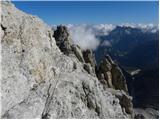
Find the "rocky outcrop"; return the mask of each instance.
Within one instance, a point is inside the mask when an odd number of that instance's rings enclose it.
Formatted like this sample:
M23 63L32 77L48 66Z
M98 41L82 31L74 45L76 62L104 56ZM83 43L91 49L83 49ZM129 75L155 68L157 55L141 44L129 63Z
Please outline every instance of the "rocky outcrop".
M122 90L119 92L112 90L113 94L115 94L115 96L119 99L121 107L124 109L124 113L131 114L133 118L133 109L132 98L128 95L128 91L126 81L124 76L121 70L117 64L113 61L109 55L106 55L104 59L101 61L97 71L97 76L99 80L103 85L104 88L112 88L118 90Z
M59 48L61 51L62 52L66 55L69 56L70 54L74 54L77 58L79 61L83 63L84 62L84 58L83 57L81 48L77 45L73 44L73 42L70 37L69 34L67 27L65 26L59 25L61 26L57 26L57 28L54 32L53 38L54 37L55 37L56 43Z
M128 92L126 81L124 76L121 70L117 64L111 59L109 55L106 55L104 59L101 61L97 71L97 75L98 79L104 83L103 81L107 81L105 83L106 87L118 89L116 90L125 90L123 91Z
M132 115L133 118L134 116L134 114L132 101L132 97L127 94L127 93L122 90L115 91L114 89L111 89L111 93L113 94L119 99L121 107L122 107L124 113L126 113Z
M78 59L80 62L84 63L84 58L83 57L81 48L77 45L73 45L71 46L73 51L75 55Z
M96 60L95 60L95 57L92 50L89 49L86 50L83 50L82 54L83 53L83 57L86 64L84 64L84 68L86 68L88 66L88 68L90 67L91 69L90 71L92 71L91 73L93 74L97 74L95 73L95 69L96 69ZM85 67L86 66L86 67ZM90 66L91 66L91 67Z
M86 50L84 50L83 53L83 57L86 63L90 63L93 68L95 68L96 64L95 58L93 53L92 50L88 49Z
M89 74L94 75L95 75L95 72L92 66L88 63L84 63L83 67L85 71L86 70Z
M98 71L97 75L99 80L102 81L104 81L105 80L107 84L105 85L108 87L113 88L112 79L112 75L111 71L112 67L112 63L110 63L110 61L106 58L104 58L100 63L98 70Z
M123 91L128 92L127 83L126 85L126 80L121 70L117 64L113 64L112 67L111 74L112 72L112 82L115 88L116 89L121 90L125 90Z
M73 55L75 55L78 60L83 63L83 67L85 71L86 70L89 74L94 75L95 75L96 62L95 59L94 55L92 51L93 50L88 49L86 50L82 50L78 45L74 44L73 43L72 39L70 38L68 30L66 26L59 25L61 26L57 26L57 28L54 32L54 35L53 36L55 37L56 43L59 48L64 54L68 56Z
M69 55L72 51L71 44L72 46L71 41L69 37L69 34L67 28L67 27L60 25L61 26L57 26L57 30L54 31L54 33L53 37L55 38L57 46L58 46L61 51L62 52L67 55Z
M103 89L102 85L96 77L89 74L83 69L83 64L76 58L72 56L65 56L72 51L71 47L65 38L69 34L65 32L65 28L59 28L60 30L55 33L41 20L34 16L29 15L15 8L13 4L9 2L1 2L2 11L1 32L2 37L1 40L1 54L2 58L1 65L2 72L1 81L1 106L1 118L62 118L129 118L132 116L130 114L126 114L123 110L119 100L109 89ZM62 34L62 38L61 36L60 39L58 34ZM62 43L61 40L65 40Z

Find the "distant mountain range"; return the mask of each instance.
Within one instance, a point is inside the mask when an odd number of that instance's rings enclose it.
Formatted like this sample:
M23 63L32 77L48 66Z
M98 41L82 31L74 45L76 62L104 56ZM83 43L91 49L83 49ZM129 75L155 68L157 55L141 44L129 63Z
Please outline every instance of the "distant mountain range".
M145 29L122 26L117 26L116 28L111 31L108 35L97 35L97 36L100 40L101 41L99 47L95 50L95 54L97 62L99 62L106 54L110 54L110 56L120 64L123 69L123 71L127 80L129 91L130 93L133 97L133 102L135 107L152 107L158 109L159 93L159 67L158 69L159 63L159 31L158 29L153 31L153 29L149 31L149 30L144 31L144 30ZM130 74L137 70L138 72L136 74L132 75ZM109 44L105 45L106 40Z
M155 64L153 62L159 61L158 60L158 38L158 30L154 32L150 31L144 31L144 30L139 28L135 28L123 26L118 26L107 35L97 35L101 42L99 46L96 50L95 52L97 61L99 62L99 61L105 54L109 54L121 64L122 66L127 67L138 67L142 68L149 63ZM107 41L109 43L111 44L109 46L103 44Z

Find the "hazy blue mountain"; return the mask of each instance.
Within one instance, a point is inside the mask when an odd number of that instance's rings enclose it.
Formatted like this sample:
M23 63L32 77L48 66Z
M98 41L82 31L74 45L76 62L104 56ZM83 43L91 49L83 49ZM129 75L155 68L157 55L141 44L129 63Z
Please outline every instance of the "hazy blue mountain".
M159 63L159 32L158 30L153 32L151 31L145 31L139 28L135 28L122 26L118 26L107 35L100 35L96 37L99 38L101 43L97 49L96 48L95 54L97 62L99 62L106 54L110 54L111 57L118 62L122 69L125 76L126 77L129 90L129 92L133 97L133 102L135 107L140 107L144 108L146 107L150 107L158 109L159 99L159 67L158 69ZM140 68L140 72L134 75L129 74L134 71ZM110 43L110 45L103 45L106 41Z
M109 35L104 36L106 35L96 36L100 39L101 43L95 52L96 59L98 62L103 58L105 54L109 54L115 59L123 66L128 67L141 67L145 65L154 61L155 62L158 60L158 31L156 32L144 32L142 29L129 27L125 27L117 26L116 28L109 33ZM106 46L102 44L106 41L109 41L111 45L110 46ZM143 63L144 61L145 63L145 64Z

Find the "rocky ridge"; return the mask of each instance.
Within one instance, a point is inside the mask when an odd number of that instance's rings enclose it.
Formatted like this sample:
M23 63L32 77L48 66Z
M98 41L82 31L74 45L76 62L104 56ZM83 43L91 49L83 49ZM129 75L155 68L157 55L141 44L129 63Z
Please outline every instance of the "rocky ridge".
M130 96L124 91L126 87L116 87L115 83L113 86L106 87L97 79L94 60L86 60L87 57L84 58L84 54L80 47L73 45L66 39L69 35L64 28L59 27L59 31L53 33L53 31L43 21L36 17L27 14L19 10L10 2L1 2L2 12L1 19L2 17L1 26L1 48L2 61L1 96L2 109L1 112L1 118L130 118L132 115L132 105ZM87 51L87 56L92 57L92 53ZM115 75L111 69L112 77ZM105 73L103 69L101 73ZM114 88L118 89L120 90L115 90ZM123 104L127 102L128 104Z
M57 26L57 30L54 31L54 33L56 33L56 37L54 34L57 45L64 54L68 56L73 55L75 55L80 62L82 62L83 66L84 69L90 74L94 76L96 76L103 86L104 89L108 88L112 88L116 90L122 90L121 94L120 95L118 91L115 95L120 101L121 107L125 108L125 112L126 112L129 114L133 114L133 110L132 99L128 94L128 90L126 80L119 66L113 61L109 55L106 55L104 59L101 61L99 66L97 66L95 58L93 51L89 49L85 50L82 50L78 45L74 45L68 34L65 33L68 33L67 27L65 26L59 25L61 26ZM64 42L62 41L66 41L67 44L63 48L60 46L63 46ZM60 31L59 34L57 34L59 30ZM66 53L66 51L71 51ZM74 46L74 49L72 49L73 47ZM64 39L59 39L62 38ZM62 44L57 44L60 43Z

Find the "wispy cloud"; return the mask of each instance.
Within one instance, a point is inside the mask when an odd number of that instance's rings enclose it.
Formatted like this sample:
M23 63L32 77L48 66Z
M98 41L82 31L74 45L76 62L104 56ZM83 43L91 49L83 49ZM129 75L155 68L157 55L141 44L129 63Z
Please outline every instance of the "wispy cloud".
M100 42L96 37L93 31L91 30L93 29L89 29L86 25L81 25L73 26L69 25L68 27L70 31L72 39L73 39L74 44L76 44L80 46L83 50L90 49L95 50L98 46Z
M99 46L100 42L100 40L95 36L107 35L113 30L116 28L116 25L110 24L101 24L93 25L83 24L77 25L69 24L65 26L67 26L70 32L73 43L79 45L82 49L87 50L85 49L90 49L94 50ZM138 28L144 31L145 32L156 32L158 29L158 25L150 24L139 24L130 23L126 23L118 25L118 26L124 27L123 26L134 28ZM102 43L100 44L103 46L111 46L111 45L110 41L106 40ZM56 28L56 26L54 26L52 27ZM130 33L127 30L128 34Z

